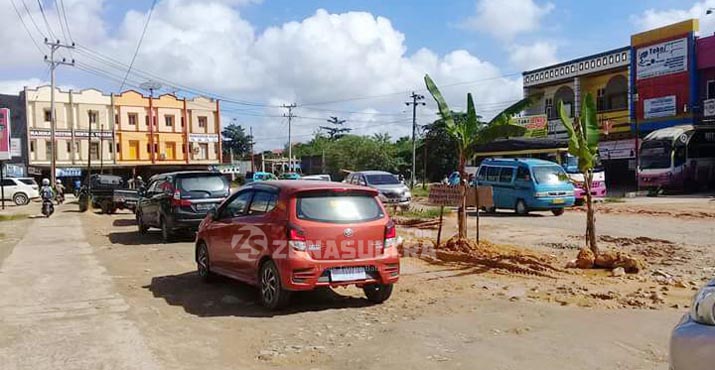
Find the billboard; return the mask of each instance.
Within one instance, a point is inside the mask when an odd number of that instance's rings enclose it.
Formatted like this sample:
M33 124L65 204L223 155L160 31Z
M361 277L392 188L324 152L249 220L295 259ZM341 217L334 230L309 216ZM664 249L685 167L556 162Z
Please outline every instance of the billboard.
M678 39L638 48L636 54L636 76L637 80L672 74L687 71L688 49L688 38Z
M676 101L676 96L674 95L669 96L647 99L644 100L644 115L645 119L675 116L677 112Z
M535 115L530 116L516 117L512 118L512 123L523 126L527 129L527 131L524 136L527 137L545 137L547 134L547 118L545 114Z
M11 158L10 137L11 132L10 127L10 110L7 108L0 108L0 160L8 160Z

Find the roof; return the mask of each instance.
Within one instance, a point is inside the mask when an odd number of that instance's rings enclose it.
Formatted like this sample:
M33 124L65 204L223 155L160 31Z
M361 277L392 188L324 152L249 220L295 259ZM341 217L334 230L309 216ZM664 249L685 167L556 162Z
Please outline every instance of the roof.
M395 175L391 173L386 171L372 170L368 170L364 171L355 171L351 173L361 173L367 175L386 175L384 174L391 175Z
M482 145L476 147L475 150L476 154L483 153L506 152L548 149L555 149L568 148L568 139L540 138L511 138L509 139L501 139Z
M172 172L162 173L151 176L151 178L155 178L173 176L182 175L203 174L210 174L223 175L219 172L213 171L175 171L177 172Z
M550 161L540 159L528 158L488 158L481 164L514 164L523 163L529 166L550 165L558 165L557 163Z
M654 131L648 134L643 140L656 140L673 139L687 132L695 129L694 125L680 125L659 129Z
M367 187L344 183L323 181L305 180L275 180L273 181L249 183L246 187L256 188L265 187L271 187L286 191L291 193L295 192L323 190L341 190L345 191L352 190L359 190L377 194L377 190Z

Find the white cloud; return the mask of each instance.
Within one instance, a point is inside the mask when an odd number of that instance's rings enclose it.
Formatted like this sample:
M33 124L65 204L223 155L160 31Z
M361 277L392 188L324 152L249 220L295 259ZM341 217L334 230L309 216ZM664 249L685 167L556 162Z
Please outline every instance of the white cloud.
M419 110L421 124L434 120L435 104L424 89L423 75L428 72L442 88L444 94L454 108L464 107L468 90L474 94L478 110L487 118L521 96L521 81L518 75L507 79L498 67L464 50L456 50L441 56L425 48L408 55L404 34L394 28L389 19L362 12L330 13L322 9L304 19L275 26L259 32L240 15L240 7L231 1L161 0L156 7L135 67L180 84L244 100L278 105L289 102L306 103L379 96L367 99L353 99L340 104L318 105L314 108L361 112L355 113L318 111L299 107L294 111L298 115L293 130L294 139L305 140L331 115L342 116L357 135L388 131L394 138L411 133L411 111L407 112L404 104L412 88L425 94L428 106ZM73 28L73 35L78 42L128 64L147 14L135 11L127 12L118 26L110 33L106 24L101 21L102 9L87 6L101 23L89 29ZM253 126L258 149L281 147L288 141L283 109L239 106L223 102L223 122L228 123L231 117L238 117L239 123ZM97 64L83 53L74 53L79 63ZM75 0L74 6L102 3L88 0ZM141 77L135 76L132 82L140 82ZM112 70L108 65L99 65L106 70ZM0 68L7 64L0 60Z
M528 70L550 65L555 64L558 60L556 56L557 47L555 44L543 41L539 41L529 45L513 45L509 47L509 59L512 64L522 70Z
M4 80L0 81L0 94L11 94L16 95L26 87L30 88L34 88L41 85L49 84L49 81L44 81L38 78L28 78L30 79L14 80Z
M715 30L715 14L707 15L706 12L709 8L715 8L715 0L707 0L694 3L689 9L667 9L663 10L649 9L638 15L631 16L631 22L642 31L653 29L689 19L696 18L700 19L700 34L705 35L711 35Z
M485 32L501 40L508 41L512 40L515 36L522 33L534 31L540 28L541 19L548 14L554 9L554 5L550 2L539 5L533 0L478 0L476 7L476 14L465 21L463 26L470 29Z

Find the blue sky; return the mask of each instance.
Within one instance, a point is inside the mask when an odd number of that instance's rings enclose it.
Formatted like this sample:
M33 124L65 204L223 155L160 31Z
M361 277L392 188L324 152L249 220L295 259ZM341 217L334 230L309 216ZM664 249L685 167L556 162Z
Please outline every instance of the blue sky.
M276 118L284 112L271 106L292 102L300 103L341 100L321 107L341 112L362 134L388 130L396 136L410 132L404 101L410 90L423 88L422 76L428 72L444 89L446 96L458 110L467 92L474 93L479 112L488 117L521 97L521 71L628 45L631 33L694 17L700 18L704 35L715 31L715 16L705 17L706 8L715 5L715 0L688 1L678 0L622 1L510 0L389 1L365 0L317 1L271 0L159 0L130 78L129 89L148 79L136 73L143 70L167 80L166 85L182 85L220 95L258 103L260 107L226 103L225 119L257 126L256 132L277 142L286 138L273 134L285 124ZM94 53L105 54L121 64L129 64L152 1L146 0L64 0L74 40ZM5 40L5 57L0 62L0 93L48 82L46 67L11 5L21 5L23 0L0 0L0 6L8 11L0 13L0 39ZM64 66L58 70L59 85L75 89L93 87L116 92L125 71L77 50L72 56L94 73ZM36 1L24 0L31 13L20 12L34 39L39 42L46 32ZM309 137L326 112L304 105L297 133ZM51 0L42 0L49 20L59 34L58 15ZM420 120L433 120L435 107L428 98L428 106L420 112ZM169 86L161 92L175 92L181 96L193 93ZM32 20L39 24L39 33L32 27ZM376 96L369 99L352 99L366 96ZM396 117L408 123L394 122Z

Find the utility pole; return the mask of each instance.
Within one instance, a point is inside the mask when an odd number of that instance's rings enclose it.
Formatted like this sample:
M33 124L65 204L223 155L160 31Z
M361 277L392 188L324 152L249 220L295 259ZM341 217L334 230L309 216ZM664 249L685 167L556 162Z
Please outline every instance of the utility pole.
M251 167L251 172L255 172L254 157L254 144L252 130L252 126L249 127L250 145Z
M56 184L56 156L57 152L55 134L56 123L55 102L55 90L56 86L55 79L55 70L58 65L65 65L74 66L74 60L67 62L65 57L60 60L55 60L55 52L61 48L74 49L76 44L72 43L71 45L62 44L59 39L55 42L51 42L45 37L44 43L50 47L50 58L45 54L45 61L50 64L51 80L50 114L51 122L51 166L50 173L52 187Z
M416 121L416 107L419 105L426 105L426 103L419 100L424 100L424 96L413 92L410 96L413 101L404 103L408 106L412 105L413 110L412 129L412 169L410 185L410 189L413 189L415 185L416 169L416 130L417 126Z
M341 120L335 116L331 116L330 119L326 120L327 122L332 124L334 126L319 126L319 128L327 131L330 139L336 139L341 137L343 133L346 133L352 131L352 129L343 127L342 125L345 124L346 120Z
M283 116L288 118L288 146L289 172L293 172L292 157L292 141L291 132L292 118L296 117L292 114L292 109L296 107L296 103L293 103L288 105L284 104L283 107L288 109L288 113Z

